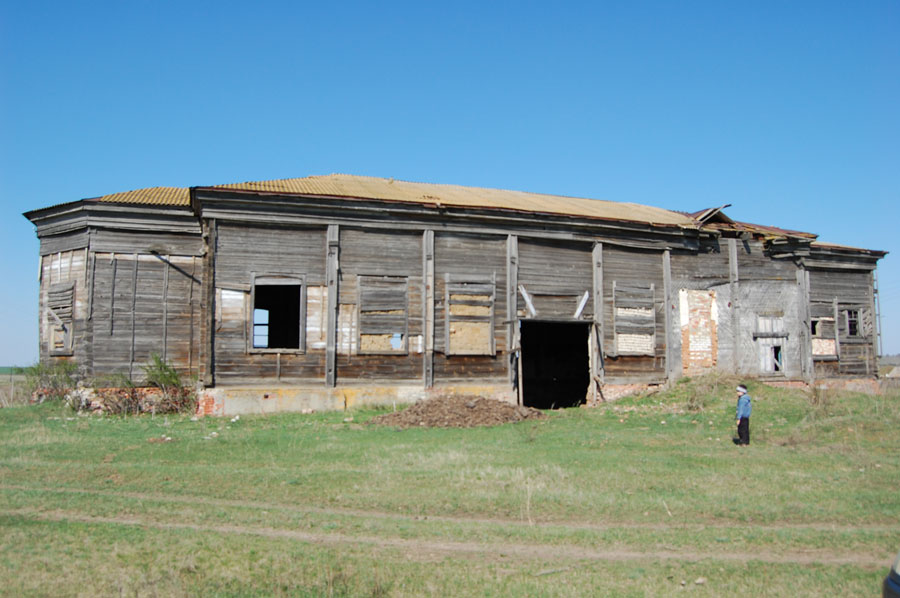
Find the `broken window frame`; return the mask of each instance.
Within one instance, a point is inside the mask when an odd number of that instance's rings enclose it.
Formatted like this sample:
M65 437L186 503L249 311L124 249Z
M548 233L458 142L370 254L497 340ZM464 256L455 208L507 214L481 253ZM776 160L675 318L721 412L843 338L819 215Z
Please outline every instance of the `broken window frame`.
M757 327L752 336L757 343L760 361L760 373L769 376L785 376L785 347L790 334L784 330L784 312L774 313L757 313Z
M638 286L631 284L622 284L613 279L612 285L613 345L613 350L608 355L613 356L655 356L657 343L656 330L656 307L655 284L651 283L647 286ZM650 344L648 351L619 350L620 335L633 335L648 336ZM619 308L627 309L631 308L650 310L646 316L637 314L619 315Z
M74 354L74 336L73 332L75 303L75 282L53 284L49 286L47 295L46 312L48 319L48 335L47 339L49 356L70 356ZM61 336L61 342L56 342Z
M444 297L445 327L444 341L445 345L445 354L449 356L496 356L496 342L494 330L495 318L496 288L496 273L492 273L491 277L475 277L471 276L457 277L445 272ZM488 346L483 350L460 348L454 349L451 334L453 324L466 322L486 324L488 331ZM452 305L459 305L477 307L488 307L489 314L484 315L473 315L453 314ZM483 300L469 298L463 299L454 299L454 296L483 296L488 298Z
M409 277L399 276L357 275L357 355L409 355ZM365 349L363 339L365 335L383 335L400 336L400 347L388 349ZM380 291L380 297L376 294Z
M856 308L850 308L842 310L842 317L844 325L844 330L847 337L852 338L859 338L863 336L862 331L862 309Z
M291 274L269 274L259 275L252 273L249 307L249 313L247 319L247 353L271 354L275 353L288 354L304 354L306 350L306 292L307 288L305 275ZM299 287L298 337L298 347L255 347L255 330L257 325L255 319L257 287L277 287L279 286L294 286ZM270 310L269 321L264 325L268 328L272 326Z

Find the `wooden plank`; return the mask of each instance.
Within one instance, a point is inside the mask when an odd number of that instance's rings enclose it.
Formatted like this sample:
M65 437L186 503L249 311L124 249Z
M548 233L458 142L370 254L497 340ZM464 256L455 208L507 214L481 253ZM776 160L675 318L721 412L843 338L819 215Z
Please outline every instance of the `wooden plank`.
M666 379L673 382L677 376L673 362L674 358L673 343L674 335L672 314L670 313L673 302L672 294L671 253L668 249L662 253L663 267L663 302L665 338L665 371Z
M135 252L133 255L132 282L131 295L132 300L131 305L131 339L129 363L129 378L133 379L134 371L133 373L135 358L135 338L136 316L137 286L138 262L138 256Z
M114 309L115 305L115 291L117 267L117 258L115 252L111 256L111 267L112 271L111 278L111 289L109 303L109 324L108 331L110 337L114 334L114 327L115 313Z
M835 349L835 354L840 362L841 356L841 350L839 328L840 330L839 309L838 297L834 297L833 300L834 333Z
M188 282L189 288L189 292L188 301L190 314L189 315L189 330L188 353L188 372L191 373L193 369L193 357L194 335L194 304L193 297L195 278L196 257L192 256L191 259L191 269L190 278Z
M217 261L216 257L218 245L218 227L216 219L209 219L207 223L207 251L204 263L204 300L201 304L201 310L204 302L206 311L204 320L201 330L201 341L202 377L204 385L209 386L215 385L215 334L216 292L215 285Z
M519 326L517 310L518 265L518 237L514 235L508 235L506 245L506 307L507 339L506 348L509 354L508 367L508 381L514 389L518 387L520 365L519 344ZM517 393L520 403L521 401L521 393Z
M336 383L337 368L336 361L336 342L338 331L338 283L340 240L340 231L338 225L329 225L326 234L326 284L328 292L327 297L328 303L326 341L326 368L325 385L333 388Z
M423 309L422 307L424 345L423 370L423 383L425 388L431 388L434 384L434 329L435 307L434 286L435 282L434 235L434 230L425 230L423 234Z
M728 239L729 271L729 288L732 306L731 311L732 343L732 373L739 373L740 353L740 327L739 323L740 299L737 294L740 292L739 283L737 239Z
M538 313L529 294L524 285L519 285L519 290L526 304L526 307L529 313L529 316L533 318L537 316Z
M591 379L592 399L596 402L602 399L602 391L601 387L604 381L605 370L603 349L604 329L603 288L603 244L598 242L593 245L591 263L592 273L593 315L593 324L591 328L591 336L592 340L590 360L591 366Z
M163 299L162 332L162 358L164 362L167 360L168 331L168 306L169 284L169 267L168 260L169 256L165 256L164 265Z
M96 273L96 255L94 252L90 252L90 262L89 271L90 269L87 295L88 293L87 318L88 322L93 320L94 293Z

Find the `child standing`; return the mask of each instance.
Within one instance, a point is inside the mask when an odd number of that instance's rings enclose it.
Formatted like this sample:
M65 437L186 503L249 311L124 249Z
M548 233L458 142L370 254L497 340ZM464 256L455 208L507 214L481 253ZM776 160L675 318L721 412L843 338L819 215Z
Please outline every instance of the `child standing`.
M736 413L737 429L738 437L732 440L736 445L749 445L750 439L750 433L749 424L752 407L751 406L751 397L748 393L746 386L742 384L737 386L738 399Z

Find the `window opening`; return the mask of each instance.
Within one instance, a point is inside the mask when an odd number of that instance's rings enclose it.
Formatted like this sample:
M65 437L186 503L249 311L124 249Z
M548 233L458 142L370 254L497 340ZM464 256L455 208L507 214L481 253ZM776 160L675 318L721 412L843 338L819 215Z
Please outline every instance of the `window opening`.
M73 336L72 332L74 317L74 283L69 283L53 284L48 290L47 303L47 313L49 317L49 348L51 355L68 355L73 353Z
M300 351L304 350L303 325L303 292L304 286L301 280L293 278L262 277L254 279L251 331L251 348L258 350L279 350Z
M850 336L859 336L859 310L845 310L846 319L847 333Z
M777 372L781 372L783 370L782 353L782 349L781 345L774 345L772 348L772 353L773 371Z

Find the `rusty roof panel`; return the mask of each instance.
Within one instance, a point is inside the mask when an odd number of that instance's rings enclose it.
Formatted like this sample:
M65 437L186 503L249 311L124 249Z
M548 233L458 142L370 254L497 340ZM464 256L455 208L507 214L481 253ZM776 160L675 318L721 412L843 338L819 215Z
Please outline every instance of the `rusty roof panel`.
M636 204L494 189L441 184L419 183L372 177L332 174L332 175L219 185L212 188L242 191L369 199L415 203L440 207L503 209L527 212L617 220L696 229L694 221L685 215L660 208Z
M153 205L190 206L190 193L188 188L166 187L152 187L148 188L111 194L92 199L91 201Z

